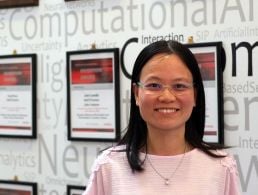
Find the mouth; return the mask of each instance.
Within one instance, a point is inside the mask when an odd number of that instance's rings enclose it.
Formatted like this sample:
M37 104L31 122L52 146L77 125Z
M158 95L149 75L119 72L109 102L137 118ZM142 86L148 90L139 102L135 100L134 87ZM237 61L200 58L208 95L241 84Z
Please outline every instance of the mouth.
M163 113L174 113L178 111L179 111L179 109L173 108L157 108L153 110L155 110L155 111Z

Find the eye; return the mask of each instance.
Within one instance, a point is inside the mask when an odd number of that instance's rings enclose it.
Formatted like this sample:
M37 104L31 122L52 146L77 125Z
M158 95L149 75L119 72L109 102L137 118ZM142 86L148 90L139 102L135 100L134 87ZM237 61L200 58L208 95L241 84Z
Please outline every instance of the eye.
M181 91L188 89L192 86L191 85L186 83L175 83L177 84L173 84L172 87L174 90Z
M145 89L153 91L158 91L162 89L162 85L158 83L148 83L144 85Z

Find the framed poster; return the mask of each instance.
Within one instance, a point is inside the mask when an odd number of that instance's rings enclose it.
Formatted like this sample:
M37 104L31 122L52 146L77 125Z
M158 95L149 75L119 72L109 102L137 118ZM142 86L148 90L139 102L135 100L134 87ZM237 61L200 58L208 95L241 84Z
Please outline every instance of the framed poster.
M0 137L29 138L36 138L36 123L37 119L36 104L36 54L26 54L22 55L12 55L0 56Z
M37 195L37 183L31 182L22 182L14 181L4 180L0 180L0 194L3 195Z
M223 102L223 68L225 64L225 58L224 51L222 47L222 42L210 42L206 43L200 43L186 44L195 56L199 66L203 80L205 92L206 108L205 128L204 135L204 141L212 143L224 143L224 124L223 126L224 121Z
M5 8L23 7L28 6L38 6L39 4L39 0L0 0L0 9Z
M67 52L67 73L68 85L67 89L68 113L68 140L109 141L117 141L120 137L120 106L119 83L119 52L118 48L112 48L110 49L99 49Z
M67 195L83 195L81 194L85 191L86 187L84 186L79 186L71 185L67 185Z

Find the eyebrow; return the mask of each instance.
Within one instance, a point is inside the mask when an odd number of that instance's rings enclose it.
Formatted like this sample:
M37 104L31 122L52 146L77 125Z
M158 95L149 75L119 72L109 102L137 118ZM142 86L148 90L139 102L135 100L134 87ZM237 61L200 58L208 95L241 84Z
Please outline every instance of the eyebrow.
M192 82L192 79L190 78L178 77L180 78L176 78L170 81L176 82L181 81L186 81L190 82L188 81ZM147 78L146 81L153 80L162 81L162 78L161 78L157 76L151 76Z

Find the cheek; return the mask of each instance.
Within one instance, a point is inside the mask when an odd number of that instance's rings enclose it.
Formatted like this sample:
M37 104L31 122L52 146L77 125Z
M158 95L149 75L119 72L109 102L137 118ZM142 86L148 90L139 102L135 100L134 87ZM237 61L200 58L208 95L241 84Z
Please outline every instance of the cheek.
M178 103L181 105L182 109L187 110L185 109L189 110L187 109L191 110L194 106L195 108L195 98L194 93L191 93L184 96L181 96L177 98Z
M142 91L138 91L138 95L137 100L138 98L139 105L143 105L143 106L147 104L149 104L154 101L155 98L149 95L147 95L143 92Z
M181 101L183 105L187 108L189 108L189 110L190 110L194 109L192 108L195 107L195 99L193 96L192 98L188 98Z
M148 103L151 101L147 98L143 97L139 97L138 100L138 102L140 109L144 108L151 103Z
M151 112L148 112L152 109L153 101L154 101L152 97L151 99L149 96L140 95L138 98L138 105L142 116L147 114Z

